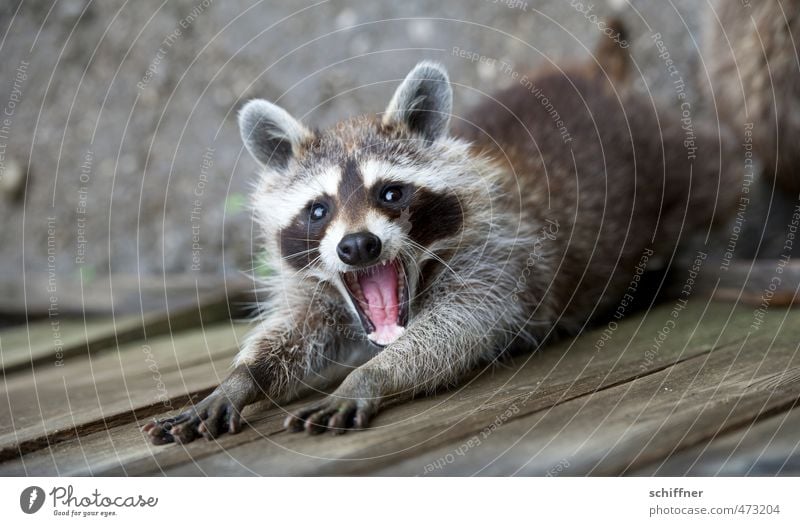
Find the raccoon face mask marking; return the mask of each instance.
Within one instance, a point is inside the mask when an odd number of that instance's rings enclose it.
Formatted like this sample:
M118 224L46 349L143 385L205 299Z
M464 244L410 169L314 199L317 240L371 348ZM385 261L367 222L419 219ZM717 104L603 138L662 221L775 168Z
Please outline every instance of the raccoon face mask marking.
M250 101L239 114L240 131L247 150L264 168L255 197L255 213L268 236L274 236L284 264L295 273L332 283L359 321L370 342L384 347L401 337L412 315L411 306L420 277L420 267L427 259L436 258L435 243L459 235L465 212L457 193L461 154L453 152L446 136L452 105L452 91L445 71L438 65L425 61L412 70L397 89L381 119L360 118L342 122L331 130L313 133L284 110L266 101Z

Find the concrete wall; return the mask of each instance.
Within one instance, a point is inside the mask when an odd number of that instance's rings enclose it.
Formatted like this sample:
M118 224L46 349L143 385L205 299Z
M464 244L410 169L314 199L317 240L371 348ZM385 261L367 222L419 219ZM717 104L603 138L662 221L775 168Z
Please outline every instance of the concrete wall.
M245 201L256 167L242 149L235 122L235 113L245 99L261 97L276 101L314 126L327 126L344 116L382 110L399 80L420 58L438 59L448 67L456 87L456 114L485 92L514 81L507 68L523 72L542 65L589 57L589 51L602 36L590 17L578 11L570 0L526 1L345 1L309 2L234 0L107 1L63 0L56 3L29 0L0 7L0 111L10 112L0 122L0 150L3 162L0 202L0 278L16 277L24 266L28 273L54 271L62 277L76 276L81 266L86 277L114 272L147 274L185 272L218 273L251 268L255 237ZM703 73L697 50L706 3L689 0L660 2L635 1L621 11L631 30L631 50L644 79L637 82L665 104L678 105L667 72L651 35L659 31L698 109L696 76ZM608 4L597 0L590 15L611 13ZM485 57L475 63L466 56Z

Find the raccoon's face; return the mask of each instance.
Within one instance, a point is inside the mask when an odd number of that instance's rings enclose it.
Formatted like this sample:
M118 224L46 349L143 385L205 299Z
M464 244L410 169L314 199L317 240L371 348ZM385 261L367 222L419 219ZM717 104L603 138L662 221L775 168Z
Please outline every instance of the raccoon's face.
M420 269L428 260L442 260L436 252L452 244L462 228L464 213L462 202L455 188L464 165L463 144L446 137L452 102L452 92L445 71L435 64L424 62L413 69L396 92L382 118L358 118L344 122L325 132L312 132L278 106L261 100L249 101L239 114L240 130L247 149L265 169L254 200L255 211L268 236L275 236L283 261L292 273L333 283L359 320L370 341L383 347L400 337L413 314L411 308L420 279Z

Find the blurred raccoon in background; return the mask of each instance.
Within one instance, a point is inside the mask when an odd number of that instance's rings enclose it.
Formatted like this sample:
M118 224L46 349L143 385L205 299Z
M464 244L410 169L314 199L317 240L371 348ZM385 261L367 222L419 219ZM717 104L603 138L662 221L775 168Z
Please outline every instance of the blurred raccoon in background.
M797 48L800 37L800 0L765 0L749 3L733 2L729 0L718 0L713 3L709 19L708 46L710 53L709 72L720 117L737 129L743 129L747 123L753 123L753 148L763 164L763 179L794 198L800 193L800 151L796 140L800 132L800 65Z
M798 53L800 38L800 0L768 0L750 1L713 0L708 13L704 46L712 110L716 110L722 125L730 127L739 142L745 181L750 177L749 195L742 200L730 229L731 237L723 250L732 254L730 270L722 275L722 295L753 303L764 303L764 294L776 274L776 264L782 261L780 287L769 299L771 303L794 303L800 272L789 261L800 221L800 149L797 144L800 133L800 59Z
M742 138L742 143L749 143L744 131L751 130L753 152L760 162L759 190L766 199L759 199L768 206L771 195L773 202L773 215L781 214L780 227L790 221L791 212L800 192L800 150L796 141L800 132L800 61L797 50L800 39L800 0L765 0L758 2L732 2L728 0L715 0L709 13L705 44L709 59L707 63L714 103L721 120ZM736 255L750 259L759 255L775 258L781 249L773 243L766 243L758 250L754 246Z

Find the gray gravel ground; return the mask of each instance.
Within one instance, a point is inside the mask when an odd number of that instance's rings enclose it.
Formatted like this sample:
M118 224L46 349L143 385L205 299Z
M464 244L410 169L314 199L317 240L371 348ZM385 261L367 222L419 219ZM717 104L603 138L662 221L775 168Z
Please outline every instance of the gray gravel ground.
M590 57L590 50L603 35L569 0L526 1L301 1L205 0L155 1L24 0L0 3L0 111L9 110L5 138L0 134L3 169L0 185L0 279L18 276L23 265L29 273L53 271L69 280L82 268L85 276L117 272L145 274L187 272L218 273L250 268L254 238L249 211L243 206L257 167L242 151L234 115L244 100L258 96L277 102L315 126L326 126L347 115L382 111L399 79L422 57L444 62L456 86L456 115L491 89L513 82L502 63L518 71ZM650 36L659 31L700 112L703 70L698 50L706 2L690 0L648 1L622 3L621 14L630 27L632 54L641 73L638 89L648 89L664 104L676 104L664 65ZM589 2L598 16L613 12L611 6L600 0ZM476 63L465 56L484 57Z

